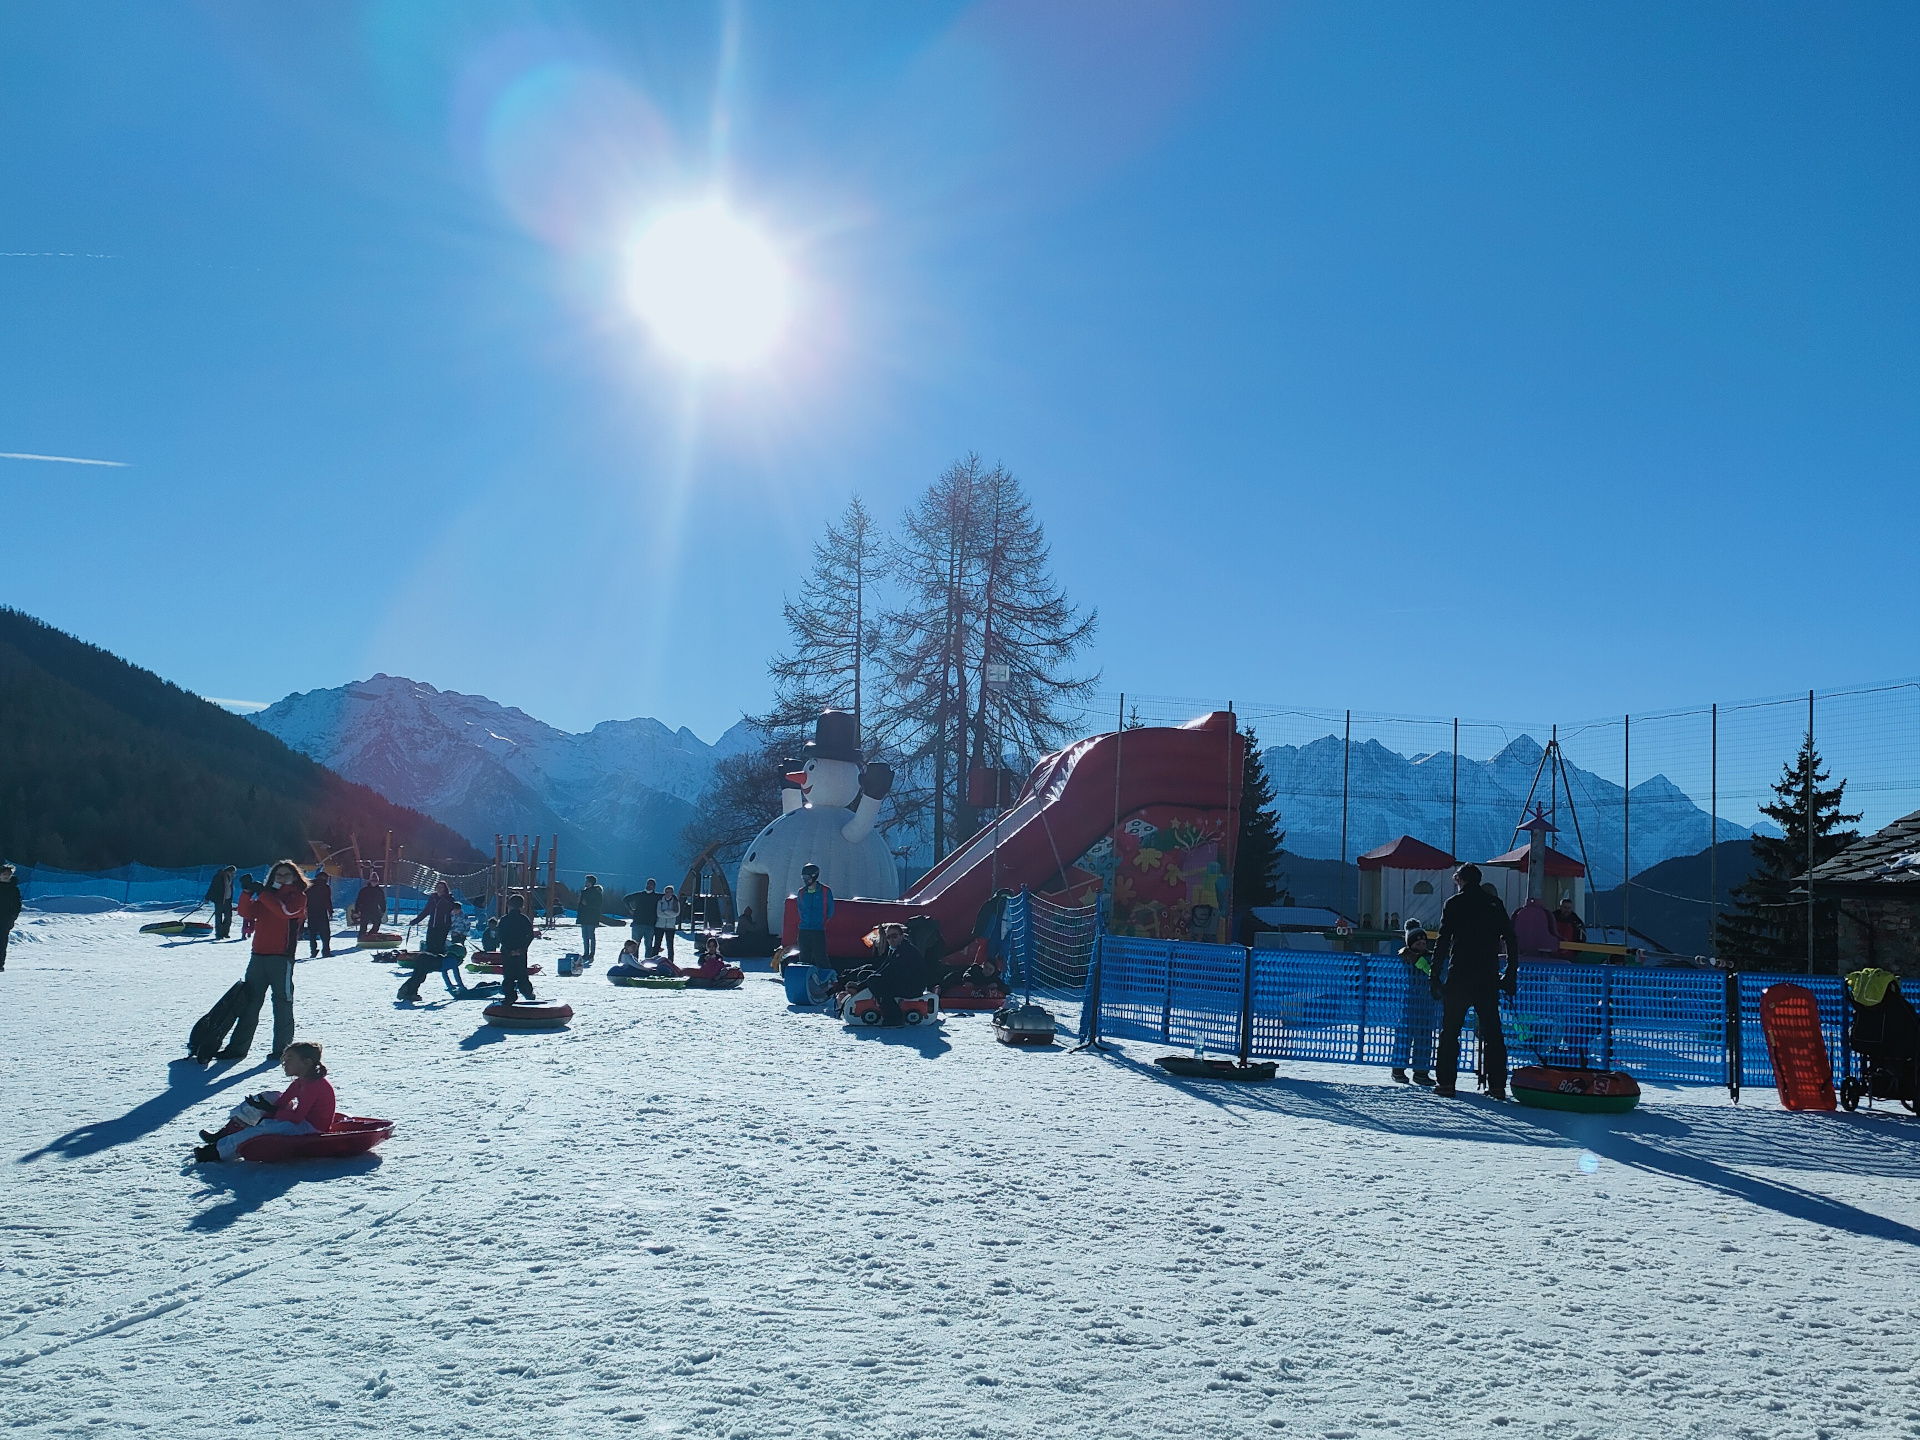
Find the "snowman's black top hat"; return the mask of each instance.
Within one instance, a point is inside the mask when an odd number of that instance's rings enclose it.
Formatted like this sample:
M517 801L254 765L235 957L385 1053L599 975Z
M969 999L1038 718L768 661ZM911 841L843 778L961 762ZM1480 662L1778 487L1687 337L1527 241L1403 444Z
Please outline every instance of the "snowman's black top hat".
M805 758L844 761L860 765L865 761L860 749L856 717L850 712L828 708L822 712L816 721L815 738L804 745Z

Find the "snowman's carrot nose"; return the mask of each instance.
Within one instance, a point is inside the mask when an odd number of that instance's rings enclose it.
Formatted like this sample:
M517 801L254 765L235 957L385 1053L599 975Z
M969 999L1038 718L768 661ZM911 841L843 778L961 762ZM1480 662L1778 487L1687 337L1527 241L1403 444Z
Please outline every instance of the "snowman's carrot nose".
M807 780L806 772L801 771L797 772L788 772L784 778L796 786L804 787Z

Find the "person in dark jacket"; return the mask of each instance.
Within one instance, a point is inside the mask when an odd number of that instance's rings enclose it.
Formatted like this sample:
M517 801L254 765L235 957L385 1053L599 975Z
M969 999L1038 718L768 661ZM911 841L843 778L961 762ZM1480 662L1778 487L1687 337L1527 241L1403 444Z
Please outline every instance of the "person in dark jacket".
M362 886L354 902L353 911L358 927L358 938L363 941L378 932L387 912L386 894L377 879L368 879Z
M22 896L13 865L0 863L0 972L4 972L10 932L22 908Z
M1586 928L1583 920L1574 907L1571 892L1564 892L1561 897L1559 905L1552 916L1558 940L1582 943L1586 942Z
M253 922L252 953L245 980L249 993L227 1045L218 1055L229 1060L244 1058L249 1051L264 1000L270 990L273 998L273 1041L268 1061L276 1062L294 1037L293 984L294 958L306 909L306 880L292 860L283 860L270 868L266 888L249 883L242 891L237 905L242 915Z
M656 879L648 878L643 891L627 895L624 902L631 921L632 937L641 943L644 956L652 956L658 952L657 932L659 895Z
M929 960L908 938L904 924L888 922L878 927L873 942L875 968L867 984L879 1004L885 1025L903 1024L903 1015L898 1003L900 999L920 996L933 988L941 968Z
M331 916L333 901L330 880L322 867L313 874L308 885L305 929L310 945L310 957L323 954L331 956Z
M507 914L500 920L498 938L502 963L502 1004L515 1004L517 990L529 1001L536 1000L528 973L528 953L535 934L533 924L524 912L524 897L515 894L507 900Z
M1478 866L1463 863L1454 873L1456 892L1445 904L1431 968L1430 994L1443 1005L1434 1094L1448 1098L1455 1094L1461 1032L1468 1010L1475 1011L1482 1042L1487 1091L1496 1099L1506 1098L1507 1058L1498 998L1503 987L1510 996L1517 990L1519 945L1512 922L1499 898L1483 890ZM1508 958L1502 976L1500 950L1503 944Z
M213 906L215 939L229 939L234 909L236 867L229 865L216 870L210 881L203 901Z
M582 957L590 962L594 959L597 930L604 912L604 891L594 875L588 874L579 894L577 904L577 919L581 930Z
M459 902L452 896L449 883L444 879L436 882L434 893L426 898L419 913L409 924L408 931L425 919L427 930L424 950L413 958L413 971L397 993L396 999L407 1004L418 1000L421 984L428 975L442 971L455 915L460 911Z

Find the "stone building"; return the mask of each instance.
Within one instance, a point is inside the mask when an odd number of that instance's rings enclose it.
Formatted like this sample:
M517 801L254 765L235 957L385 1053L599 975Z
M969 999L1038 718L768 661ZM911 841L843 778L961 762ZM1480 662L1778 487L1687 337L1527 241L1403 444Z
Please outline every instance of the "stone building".
M1870 965L1905 975L1920 975L1920 814L1919 810L1858 841L1813 870L1815 899L1837 901L1839 969L1843 973Z

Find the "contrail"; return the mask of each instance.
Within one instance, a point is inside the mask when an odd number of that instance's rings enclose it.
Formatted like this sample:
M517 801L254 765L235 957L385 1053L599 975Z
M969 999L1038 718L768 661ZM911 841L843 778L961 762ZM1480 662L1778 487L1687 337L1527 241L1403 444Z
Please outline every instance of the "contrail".
M0 459L49 462L122 468L128 468L128 462L52 455L15 452L0 452Z

